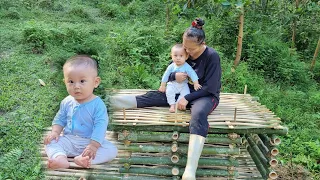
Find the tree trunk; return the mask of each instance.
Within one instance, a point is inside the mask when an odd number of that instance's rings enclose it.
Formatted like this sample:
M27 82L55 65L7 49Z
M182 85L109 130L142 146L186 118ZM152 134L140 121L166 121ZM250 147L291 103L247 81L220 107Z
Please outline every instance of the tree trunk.
M167 1L166 8L166 32L169 32L169 28L170 16L170 8L169 7L170 1Z
M320 38L319 38L315 52L313 57L310 70L313 71L313 69L315 65L316 59L320 49Z
M238 65L240 61L242 48L243 31L244 21L244 8L242 4L241 9L241 13L239 19L240 20L239 23L239 30L238 39L237 48L236 59L234 61L234 67L235 69Z
M295 48L296 31L297 25L297 19L298 18L294 17L292 28L292 43L291 48ZM299 5L299 0L296 0L295 2L296 10L298 9Z

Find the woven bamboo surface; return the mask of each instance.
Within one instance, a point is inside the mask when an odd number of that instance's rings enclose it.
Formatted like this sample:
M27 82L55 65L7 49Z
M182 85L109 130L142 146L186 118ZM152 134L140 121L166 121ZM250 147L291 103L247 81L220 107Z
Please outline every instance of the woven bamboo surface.
M208 117L210 128L229 129L241 129L260 128L281 129L285 128L281 124L280 118L278 117L266 107L255 100L255 98L248 94L224 93L220 93L220 102L218 106ZM182 111L178 111L174 113L170 113L167 107L148 107L144 108L137 108L117 110L112 112L112 124L116 125L131 126L169 125L178 126L188 126L191 117L190 114L190 110ZM148 90L130 89L124 90L117 90L114 95L138 95L146 93Z

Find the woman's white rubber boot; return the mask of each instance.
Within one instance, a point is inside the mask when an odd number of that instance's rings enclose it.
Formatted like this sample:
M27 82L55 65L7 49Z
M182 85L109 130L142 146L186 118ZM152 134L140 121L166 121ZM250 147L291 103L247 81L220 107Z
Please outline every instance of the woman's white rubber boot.
M196 171L198 166L198 162L201 155L205 140L205 137L198 135L194 134L190 134L188 150L188 154L187 163L183 176L182 175L182 180L196 180Z

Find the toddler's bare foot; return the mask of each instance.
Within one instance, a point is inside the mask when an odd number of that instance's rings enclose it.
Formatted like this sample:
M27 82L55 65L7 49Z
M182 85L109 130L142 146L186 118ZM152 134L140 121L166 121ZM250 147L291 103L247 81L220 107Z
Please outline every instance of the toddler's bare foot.
M175 105L170 105L169 112L174 113L175 111Z
M67 159L67 157L63 156L58 156L54 159L49 159L47 164L47 168L50 169L55 170L53 169L65 168L69 168L70 165Z
M84 156L80 155L78 157L77 155L74 159L74 162L78 165L82 167L89 168L91 164L91 162L89 156L82 157Z

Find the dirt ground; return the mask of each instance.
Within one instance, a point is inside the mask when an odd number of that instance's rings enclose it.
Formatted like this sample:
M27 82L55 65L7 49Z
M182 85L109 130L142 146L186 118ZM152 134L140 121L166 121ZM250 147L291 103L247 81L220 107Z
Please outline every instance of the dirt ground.
M285 180L313 180L311 173L304 169L303 166L299 165L294 165L296 164L290 165L292 164L286 164L288 165L283 165L276 168L275 170L278 174L278 179Z

